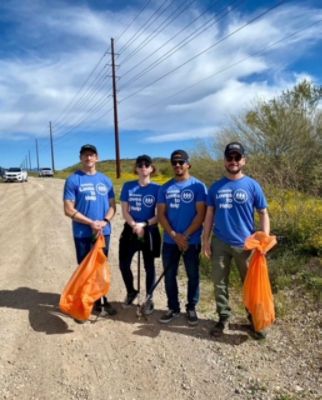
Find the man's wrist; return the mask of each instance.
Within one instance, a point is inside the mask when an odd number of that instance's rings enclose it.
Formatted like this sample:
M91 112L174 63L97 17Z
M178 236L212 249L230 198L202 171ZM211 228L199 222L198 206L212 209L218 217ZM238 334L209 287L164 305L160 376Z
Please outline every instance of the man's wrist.
M174 238L176 237L176 232L173 230L171 230L170 235L173 239Z
M110 220L109 219L105 217L103 220L108 224L110 224Z

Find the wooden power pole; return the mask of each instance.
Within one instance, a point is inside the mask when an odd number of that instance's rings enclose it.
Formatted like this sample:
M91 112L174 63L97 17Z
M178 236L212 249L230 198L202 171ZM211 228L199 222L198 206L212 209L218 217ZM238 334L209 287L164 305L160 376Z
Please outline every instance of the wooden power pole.
M114 116L114 121L115 139L115 143L116 165L116 177L119 179L121 175L120 160L119 135L118 119L117 102L116 76L115 73L115 61L114 44L114 40L115 39L111 38L111 45L112 67L112 74L113 94Z

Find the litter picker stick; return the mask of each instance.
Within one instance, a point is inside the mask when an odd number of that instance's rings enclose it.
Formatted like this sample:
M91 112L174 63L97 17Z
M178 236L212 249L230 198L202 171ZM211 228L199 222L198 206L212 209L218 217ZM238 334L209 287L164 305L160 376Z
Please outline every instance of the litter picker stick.
M147 302L152 299L153 293L156 288L159 284L160 282L163 278L170 267L169 265L167 268L162 271L164 272L162 272L157 280L151 288L148 294L147 295L145 300L141 307L141 315L143 311Z
M141 252L142 251L138 250L138 254L137 269L137 286L138 290L137 301L137 308L136 313L139 318L142 314L140 300L140 284L141 276L140 278L141 273L140 262L141 256Z

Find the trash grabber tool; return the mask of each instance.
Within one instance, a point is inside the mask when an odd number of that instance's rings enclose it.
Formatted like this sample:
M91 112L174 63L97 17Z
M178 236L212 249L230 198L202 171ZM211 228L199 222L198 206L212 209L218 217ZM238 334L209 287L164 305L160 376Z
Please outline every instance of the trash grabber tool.
M140 297L140 292L141 268L140 264L141 254L141 250L138 250L137 269L137 288L138 292L137 297L137 303L136 316L140 318L142 314L141 310Z
M141 314L143 313L144 315L144 310L146 306L147 303L151 300L152 300L153 293L154 291L161 281L170 267L169 266L165 269L164 269L157 280L150 289L149 292L148 292L144 302L141 307Z

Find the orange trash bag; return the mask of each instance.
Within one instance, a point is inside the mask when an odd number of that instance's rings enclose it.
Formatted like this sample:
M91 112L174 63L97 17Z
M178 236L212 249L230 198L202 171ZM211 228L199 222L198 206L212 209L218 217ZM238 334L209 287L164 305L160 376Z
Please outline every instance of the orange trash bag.
M104 295L107 294L110 288L110 270L106 255L104 254L103 249L105 246L105 240L103 235L99 235L92 249L78 267L73 274L65 287L61 296L59 306L62 311L70 315L77 320L87 320L90 316L93 308L94 302Z
M260 332L272 324L275 320L275 312L272 292L270 282L265 254L277 243L276 236L270 236L260 231L255 233L246 239L244 247L247 250L255 250L252 255L244 283L243 288L243 296L244 304L248 311L252 316L252 321L256 332Z

